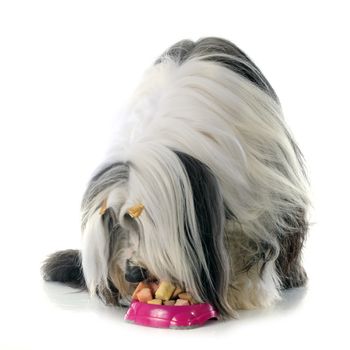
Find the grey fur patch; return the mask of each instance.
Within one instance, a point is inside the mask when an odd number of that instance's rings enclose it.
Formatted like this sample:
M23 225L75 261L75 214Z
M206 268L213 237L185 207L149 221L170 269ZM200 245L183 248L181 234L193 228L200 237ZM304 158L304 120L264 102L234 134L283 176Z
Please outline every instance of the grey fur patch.
M75 250L69 249L70 250L59 251L49 256L44 262L41 269L42 275L45 281L55 281L65 283L75 288L80 288L85 289L86 287L81 264L81 255L79 250Z
M276 262L276 267L281 280L282 288L285 289L304 286L307 280L307 275L301 263L301 256L308 229L308 225L306 218L305 210L301 209L295 211L292 217L290 213L283 218L289 230L277 233L280 246L280 252Z
M94 200L98 194L112 186L116 185L117 186L121 185L127 182L129 177L129 164L122 162L117 162L115 163L106 165L99 171L93 176L87 188L83 197L82 204L83 219L82 220L82 227L84 228L86 224L88 218L88 214L93 210L97 210L99 207L92 207L95 205Z
M169 48L156 60L155 64L161 63L164 59L166 57L170 57L180 64L187 60L190 55L192 52L196 44L193 41L189 40L183 40L176 43Z

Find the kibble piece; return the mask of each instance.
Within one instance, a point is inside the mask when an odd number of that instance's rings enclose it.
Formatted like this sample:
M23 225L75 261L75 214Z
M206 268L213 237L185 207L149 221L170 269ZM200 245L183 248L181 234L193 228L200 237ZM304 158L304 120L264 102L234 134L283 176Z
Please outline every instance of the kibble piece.
M146 283L142 282L140 282L136 288L132 296L133 301L134 299L138 299L137 297L138 291L139 293L142 289L147 288L148 288L148 285Z
M177 287L176 288L173 293L171 299L177 299L178 295L181 293L183 293L183 290L181 288Z
M163 304L169 306L173 306L174 305L176 301L174 300L167 300L169 301L164 301Z
M157 299L165 300L169 300L171 297L175 289L175 286L171 283L166 281L162 281L159 286L159 287L156 292L155 295Z
M189 301L187 300L182 299L178 299L178 301L177 299L174 305L177 306L184 306L189 305Z
M145 302L145 303L153 299L152 293L150 288L144 288L142 289L137 294L137 299L141 302Z
M180 293L178 296L179 299L185 300L189 301L190 304L196 304L198 303L193 297L190 293Z
M186 292L182 292L184 293L179 293L178 298L185 300L191 300L192 298L191 294Z
M149 304L162 305L162 300L158 299L151 299L153 300L149 300L147 303Z
M191 294L189 293L181 293L177 296L181 299L191 301L193 298Z

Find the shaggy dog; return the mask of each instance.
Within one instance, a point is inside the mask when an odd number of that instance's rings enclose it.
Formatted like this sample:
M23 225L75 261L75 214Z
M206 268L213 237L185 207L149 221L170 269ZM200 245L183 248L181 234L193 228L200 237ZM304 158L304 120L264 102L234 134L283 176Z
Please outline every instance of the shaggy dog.
M83 197L82 206L82 251L72 250L61 251L49 256L42 267L45 280L64 282L96 294L106 303L127 305L137 282L148 278L172 281L191 293L197 301L211 303L219 312L222 318L232 318L238 309L248 309L267 306L278 300L282 289L303 286L307 279L301 263L301 252L307 230L308 186L302 155L285 123L276 93L256 65L234 44L220 38L205 38L195 42L187 40L176 43L160 56L147 72L120 121L119 129L105 159L94 173Z

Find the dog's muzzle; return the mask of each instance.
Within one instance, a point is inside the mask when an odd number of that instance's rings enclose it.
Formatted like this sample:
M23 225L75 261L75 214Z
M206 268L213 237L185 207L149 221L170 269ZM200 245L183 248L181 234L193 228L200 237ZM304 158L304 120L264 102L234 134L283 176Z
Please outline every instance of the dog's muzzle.
M137 283L142 281L146 279L148 275L147 270L141 266L135 265L128 259L126 263L125 277L126 281L133 283Z

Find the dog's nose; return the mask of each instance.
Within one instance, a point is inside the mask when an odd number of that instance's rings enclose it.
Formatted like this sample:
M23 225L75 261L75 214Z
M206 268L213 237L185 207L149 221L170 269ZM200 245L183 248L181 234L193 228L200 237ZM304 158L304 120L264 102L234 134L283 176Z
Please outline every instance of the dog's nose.
M147 277L147 270L144 268L137 265L132 264L129 259L128 261L127 259L126 266L125 277L126 281L133 283L137 283L142 281L146 279Z

